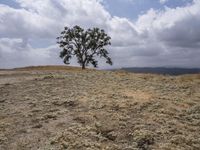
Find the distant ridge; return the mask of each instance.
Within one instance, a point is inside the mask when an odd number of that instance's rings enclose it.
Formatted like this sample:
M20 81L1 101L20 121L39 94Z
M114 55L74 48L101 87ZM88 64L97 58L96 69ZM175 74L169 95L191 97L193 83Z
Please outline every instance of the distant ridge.
M55 70L76 70L78 71L82 69L79 67L72 66L56 65L47 65L45 66L29 66L16 68L10 69L0 69L0 71L7 71L5 70L10 71L8 70L13 71L15 70L20 71L24 71L39 70L46 71L50 70L49 71L53 70L57 71ZM85 69L88 70L88 69L89 68Z
M152 67L131 67L129 68L122 68L119 70L124 70L129 72L140 73L150 73L157 74L172 75L176 75L191 74L196 74L200 73L200 68L175 68L159 67L154 67L156 68Z
M18 68L14 68L14 70L67 70L76 69L80 69L80 67L69 66L59 65L47 65L45 66L29 66Z

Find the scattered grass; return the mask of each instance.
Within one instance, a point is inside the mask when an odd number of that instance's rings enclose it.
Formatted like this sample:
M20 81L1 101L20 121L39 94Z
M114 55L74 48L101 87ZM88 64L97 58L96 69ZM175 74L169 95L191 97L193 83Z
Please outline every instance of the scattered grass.
M194 149L199 149L200 145L200 108L199 104L200 98L200 92L199 75L188 75L175 77L169 76L146 74L135 74L124 72L101 71L88 69L83 71L79 68L73 68L61 66L49 66L45 67L33 67L17 69L9 74L13 79L17 81L7 85L2 84L0 92L0 149L47 149L92 150L161 150L173 150L178 149L185 150ZM8 78L7 74L2 73L0 77Z

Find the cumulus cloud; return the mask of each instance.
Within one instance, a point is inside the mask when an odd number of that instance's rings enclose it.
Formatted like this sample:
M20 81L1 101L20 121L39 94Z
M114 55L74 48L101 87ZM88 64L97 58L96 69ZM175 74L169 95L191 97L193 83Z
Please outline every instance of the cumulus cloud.
M62 62L59 58L59 61L54 61L59 55L59 51L57 46L55 45L56 41L56 37L59 36L60 31L66 26L72 26L78 24L86 28L97 26L103 28L107 27L105 24L109 18L110 20L110 15L104 8L100 3L100 1L92 0L86 0L83 2L79 0L60 0L59 2L55 0L32 0L28 1L24 0L15 0L20 4L21 8L18 9L10 7L9 6L0 4L0 34L0 48L1 60L0 67L12 67L18 66L29 65L50 64ZM43 44L36 42L46 41L47 43L45 48L33 48ZM20 47L25 41L31 41L36 45L30 45L30 43L26 43L26 47ZM51 55L48 53L46 53L50 51L55 51L55 55ZM52 40L54 40L54 45L48 45L48 42L52 44ZM12 55L15 56L16 59L13 59ZM10 51L13 53L6 53ZM18 52L17 56L14 54ZM53 58L48 58L51 56ZM27 56L27 59L24 57ZM24 50L23 52L20 50Z
M110 16L108 12L104 10L103 6L95 0L87 0L83 1L77 0L69 1L71 0L60 0L59 2L55 0L17 0L21 7L21 9L17 9L4 5L0 5L0 19L2 23L0 26L1 36L6 37L27 37L31 38L34 37L51 38L55 38L55 34L58 34L64 25L70 26L76 24L80 24L85 27L88 27L96 25L102 27L107 20Z
M171 8L166 8L162 10L149 9L145 14L138 16L138 19L134 22L128 19L110 15L103 5L102 0L84 0L84 2L80 0L58 0L15 0L21 7L16 9L0 3L0 68L13 67L31 65L54 64L62 64L62 60L58 58L59 50L54 41L64 26L72 26L77 24L87 28L95 26L105 29L112 38L112 46L109 48L110 54L114 62L114 67L149 66L168 66L191 67L199 67L200 61L197 56L200 56L200 32L199 28L200 24L200 1L194 0L194 2L183 7ZM108 67L103 62L100 66L102 68ZM72 64L76 65L74 60Z
M160 49L162 49L162 55L170 61L164 59L161 61L171 66L176 66L199 67L200 62L197 57L199 56L200 47L200 33L198 29L200 22L200 17L199 19L200 13L199 11L200 7L200 1L196 0L193 3L184 7L170 8L165 7L165 10L161 11L156 10L152 9L145 14L139 17L137 21L137 26L142 32L146 32L149 38L154 39L155 42L160 44ZM163 57L159 55L159 60Z
M23 66L36 65L45 65L50 64L48 65L59 64L59 62L60 62L56 52L57 46L51 46L44 48L34 48L25 41L21 39L15 39L1 38L0 41L0 66L3 68L10 68Z

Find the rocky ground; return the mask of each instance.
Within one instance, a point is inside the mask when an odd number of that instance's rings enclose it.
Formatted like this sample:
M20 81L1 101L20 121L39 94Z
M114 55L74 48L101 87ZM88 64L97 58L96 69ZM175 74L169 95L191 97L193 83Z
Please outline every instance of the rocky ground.
M119 72L88 70L82 71L78 69L39 68L36 67L9 71L5 70L0 71L0 149L5 150L107 150L200 150L200 75L171 76L167 76L144 74L135 74L123 72Z

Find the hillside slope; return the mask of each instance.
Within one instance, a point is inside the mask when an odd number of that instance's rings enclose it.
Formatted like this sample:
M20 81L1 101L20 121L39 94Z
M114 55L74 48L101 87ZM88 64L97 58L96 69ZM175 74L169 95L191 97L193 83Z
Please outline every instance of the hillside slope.
M58 70L39 69L35 68L34 70L28 69L8 71L0 71L0 149L3 150L39 150L59 149L80 150L141 150L161 150L198 150L200 146L200 75L189 75L173 77L169 76L137 74L122 72L118 72L87 70L83 71L78 69Z

